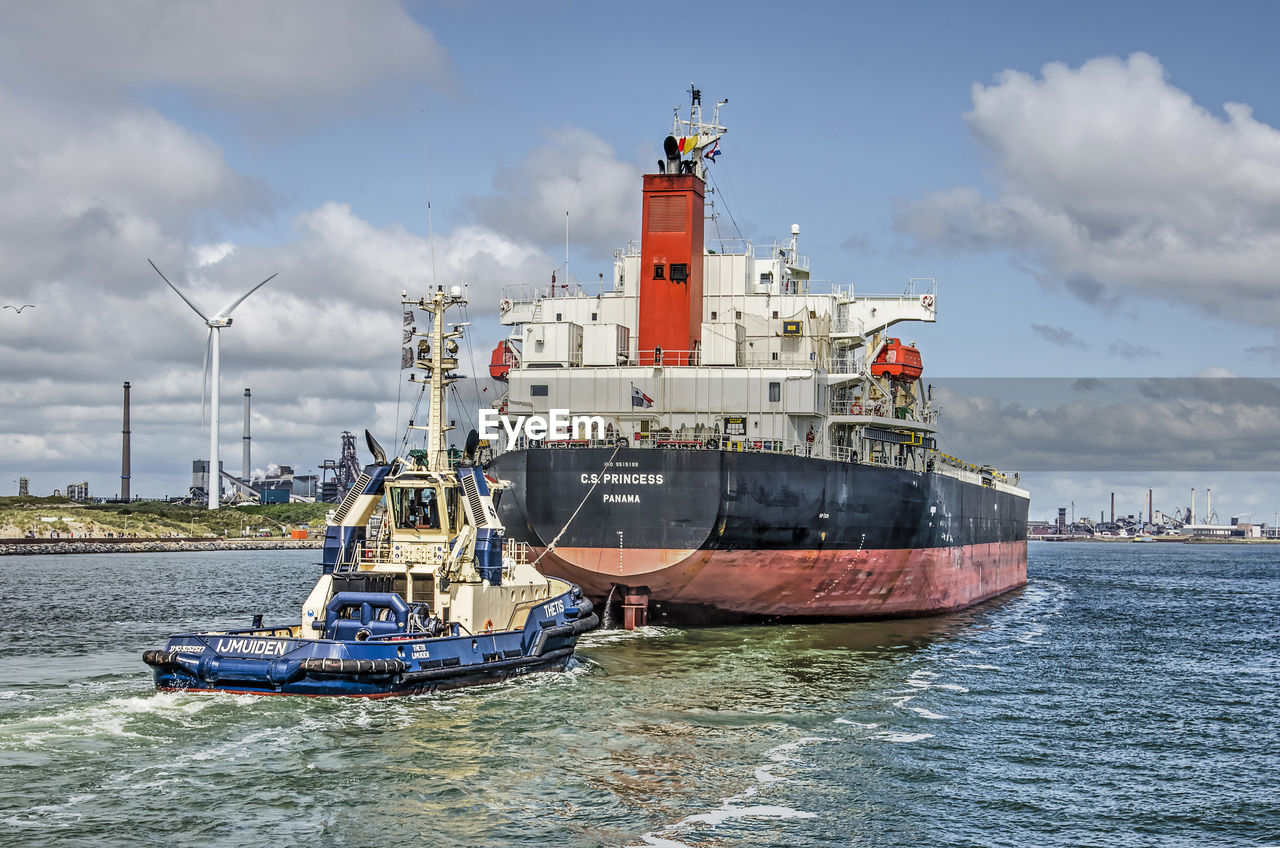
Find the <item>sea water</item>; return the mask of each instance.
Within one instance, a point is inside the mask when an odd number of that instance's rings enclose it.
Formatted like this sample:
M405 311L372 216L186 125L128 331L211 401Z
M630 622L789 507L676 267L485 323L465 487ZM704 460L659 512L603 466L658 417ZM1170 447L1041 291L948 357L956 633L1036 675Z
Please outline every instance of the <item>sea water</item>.
M1027 588L963 613L914 621L597 632L583 636L572 670L493 686L403 699L357 700L156 693L140 654L179 630L247 625L255 612L271 621L291 621L318 573L314 551L0 557L0 846L397 846L401 845L726 846L1252 846L1280 843L1280 547L1032 543Z

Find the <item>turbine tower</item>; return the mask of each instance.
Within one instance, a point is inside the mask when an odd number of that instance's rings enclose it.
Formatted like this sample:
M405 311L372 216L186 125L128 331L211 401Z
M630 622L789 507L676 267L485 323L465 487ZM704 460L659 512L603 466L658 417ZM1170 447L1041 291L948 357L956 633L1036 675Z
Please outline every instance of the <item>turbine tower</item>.
M220 330L232 324L231 313L247 298L277 275L273 274L214 314L209 316L205 311L164 276L152 261L148 260L156 272L210 328L206 344L206 367L204 373L207 381L211 383L210 398L210 447L208 501L208 508L213 511L219 507L221 486L219 463L219 389L220 367ZM204 399L204 391L202 387L202 406Z

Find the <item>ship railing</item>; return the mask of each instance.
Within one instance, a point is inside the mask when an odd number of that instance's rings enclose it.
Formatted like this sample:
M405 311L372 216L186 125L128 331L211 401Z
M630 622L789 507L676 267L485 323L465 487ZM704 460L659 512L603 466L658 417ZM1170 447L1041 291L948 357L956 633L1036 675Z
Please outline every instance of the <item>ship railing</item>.
M857 374L863 372L863 358L859 356L830 357L824 364L827 372L831 374Z
M335 565L335 573L349 573L358 571L361 564L378 564L390 561L391 546L389 537L378 537L352 546L350 554L340 559Z
M829 443L816 439L754 438L709 431L676 433L656 431L626 433L621 440L614 438L583 440L529 440L521 435L512 448L519 450L535 449L614 448L623 440L626 447L661 450L707 450L733 452L783 454L842 462L907 467L910 463L904 458L876 452L871 455L860 455L856 449L837 442ZM934 449L917 445L929 462L937 463L938 467L976 474L982 471L981 466L964 462ZM996 472L996 478L1005 481L1005 477Z
M852 301L860 299L873 299L879 301L898 299L904 301L914 301L926 294L937 296L937 279L930 277L909 278L905 288L901 294L881 294L877 293L858 295L855 284L841 284L833 287L831 293L842 300Z
M833 319L830 330L830 335L847 335L859 337L865 337L865 322L861 319L850 316L844 316L846 317Z
M734 255L751 256L755 258L772 258L777 256L778 244L760 246L769 256L756 256L756 248L750 240L742 238L722 238L706 236L703 243L707 249L719 255ZM640 240L630 239L624 248L615 250L615 259L640 256L642 245Z
M525 565L531 563L531 550L530 546L527 542L512 540L507 540L505 545L504 558L509 558L518 565Z
M752 255L753 251L751 241L741 238L720 238L704 237L704 243L707 249L714 250L717 255Z
M938 412L931 409L908 417L904 414L898 414L888 402L872 402L844 399L832 399L828 405L828 414L834 416L868 416L882 418L890 420L906 420L914 422L929 424L935 424L939 416Z
M587 291L578 282L552 284L548 282L542 285L522 284L509 284L501 287L502 300L514 303L537 303L543 300L587 295Z
M842 399L829 401L829 414L843 416L858 416L865 415L879 417L892 417L893 410L889 404L881 403L862 402L857 400L847 400Z
M685 350L678 350L655 347L656 348L639 350L636 362L620 363L612 367L625 367L637 365L644 366L665 366L669 367L684 366L700 366L703 353L701 349Z
M816 369L820 363L815 352L790 353L786 352L769 352L760 354L748 354L741 356L741 363L743 367L769 368L793 368Z
M753 259L760 260L780 259L789 267L799 270L808 271L810 267L810 258L806 255L798 254L793 252L790 245L774 241L775 242L750 245Z

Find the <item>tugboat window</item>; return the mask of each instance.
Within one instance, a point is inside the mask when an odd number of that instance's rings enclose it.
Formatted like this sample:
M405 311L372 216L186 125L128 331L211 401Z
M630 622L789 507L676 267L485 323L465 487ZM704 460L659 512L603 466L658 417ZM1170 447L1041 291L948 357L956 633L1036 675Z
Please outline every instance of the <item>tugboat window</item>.
M439 506L437 500L437 494L434 488L412 489L391 489L391 505L397 526L422 530L441 530Z
M653 280L660 280L664 279L664 265L660 263L656 263L654 266Z

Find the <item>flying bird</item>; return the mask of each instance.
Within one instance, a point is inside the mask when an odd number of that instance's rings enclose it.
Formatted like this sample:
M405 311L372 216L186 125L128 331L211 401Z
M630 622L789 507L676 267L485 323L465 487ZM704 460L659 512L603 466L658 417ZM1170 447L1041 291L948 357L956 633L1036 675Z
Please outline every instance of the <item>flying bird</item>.
M13 309L15 312L20 313L27 308L35 308L35 304L24 304L21 306L17 306L5 304L3 308Z

